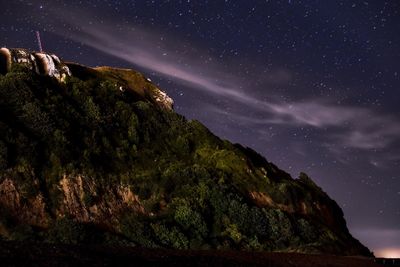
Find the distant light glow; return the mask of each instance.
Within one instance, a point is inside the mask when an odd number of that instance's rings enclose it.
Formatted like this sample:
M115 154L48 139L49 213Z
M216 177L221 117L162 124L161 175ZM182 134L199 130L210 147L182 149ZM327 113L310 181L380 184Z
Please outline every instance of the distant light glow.
M374 253L376 257L391 258L400 258L400 248L383 248L385 249L381 249L374 252L376 253Z

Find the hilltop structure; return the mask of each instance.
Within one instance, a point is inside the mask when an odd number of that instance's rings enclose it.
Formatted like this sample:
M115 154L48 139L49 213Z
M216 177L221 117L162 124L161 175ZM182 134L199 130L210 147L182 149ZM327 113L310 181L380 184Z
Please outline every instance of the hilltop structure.
M40 52L31 52L25 49L16 49L0 48L0 74L5 74L9 72L14 64L20 64L24 65L38 74L43 75L47 75L55 78L61 82L65 82L66 77L71 76L71 73L67 65L62 62L56 55L52 54L48 54Z
M75 76L82 79L95 78L99 78L99 76L105 76L109 81L113 81L116 89L122 92L127 92L133 94L139 99L146 99L163 109L169 110L173 110L174 101L168 95L153 84L150 79L145 77L139 73L129 69L124 69L105 67L90 68L74 63L68 63L61 60L57 55L40 52L33 52L26 49L17 48L9 49L4 47L0 49L0 74L4 75L8 73L12 70L13 65L17 64L26 67L39 75L53 77L61 83L65 83L67 77Z

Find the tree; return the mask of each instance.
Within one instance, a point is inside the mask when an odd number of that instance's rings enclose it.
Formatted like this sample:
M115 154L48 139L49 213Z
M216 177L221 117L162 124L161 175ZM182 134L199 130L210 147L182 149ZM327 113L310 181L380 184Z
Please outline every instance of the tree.
M7 149L8 151L6 144L2 141L0 139L0 170L4 170L7 167L8 163L8 156Z

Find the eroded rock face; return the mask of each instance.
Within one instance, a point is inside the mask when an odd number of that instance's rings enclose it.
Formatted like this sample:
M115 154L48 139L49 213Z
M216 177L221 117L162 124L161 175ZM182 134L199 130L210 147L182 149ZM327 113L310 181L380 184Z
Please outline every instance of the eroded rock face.
M27 50L23 49L16 49L0 48L0 74L5 74L9 72L13 64L20 64L25 66L34 71L38 74L43 75L50 76L55 78L61 82L65 82L66 77L71 76L71 73L67 65L62 62L56 55L52 54L41 53L31 52Z
M161 90L158 90L156 93L155 101L162 107L168 110L173 110L173 107L174 103L173 99L169 97L166 93Z
M129 186L121 185L115 185L111 187L101 187L93 180L89 178L80 176L65 176L59 182L55 189L58 193L58 201L53 203L55 210L55 214L52 213L46 203L46 199L41 192L33 196L27 196L22 186L14 181L7 178L0 182L0 212L6 212L16 221L43 228L47 227L55 217L57 218L68 217L84 223L94 223L104 225L113 230L118 232L119 222L122 214L127 213L145 214L145 210L140 201L138 196L133 193Z
M4 210L11 214L15 214L14 218L18 221L28 223L35 226L46 227L49 221L48 222L49 217L45 209L46 205L43 198L42 194L30 197L24 197L21 188L12 180L7 178L0 183L0 207Z
M62 194L62 200L57 209L57 216L62 217L68 215L82 222L93 222L109 224L110 227L117 225L120 215L126 212L145 213L145 211L139 200L138 196L134 194L128 186L120 185L114 185L113 187L101 188L92 179L84 178L81 176L64 176L59 183L59 188Z

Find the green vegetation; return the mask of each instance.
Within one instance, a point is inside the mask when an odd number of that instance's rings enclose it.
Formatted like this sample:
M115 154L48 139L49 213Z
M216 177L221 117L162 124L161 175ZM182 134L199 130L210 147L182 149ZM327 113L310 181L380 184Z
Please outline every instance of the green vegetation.
M84 74L85 79L76 75L62 84L48 77L38 76L25 69L16 67L8 74L0 77L0 182L6 178L6 174L17 182L23 190L22 195L26 199L41 192L45 199L51 224L42 228L23 227L19 230L7 221L4 215L0 226L17 234L11 235L0 234L5 239L30 239L66 243L105 242L184 249L230 248L252 250L285 250L301 248L305 251L324 250L322 245L336 238L344 242L353 242L350 235L337 236L345 227L342 216L337 219L337 228L325 234L326 222L317 214L303 214L260 203L250 197L249 192L262 192L270 196L279 205L295 206L302 201L312 210L312 203L318 201L333 202L305 175L298 181L292 180L289 175L268 162L254 151L219 139L200 123L196 121L189 121L172 111L164 110L128 91L118 91L119 72L106 71L114 78L108 78L104 73L91 70ZM145 208L145 214L127 213L122 215L115 229L102 228L98 225L79 222L73 217L56 218L56 208L60 197L57 187L62 176L80 174L95 181L99 188L108 188L116 184L131 186ZM86 206L95 205L98 196L85 195L83 201ZM33 177L39 180L38 184L33 182ZM333 206L333 212L340 208Z

